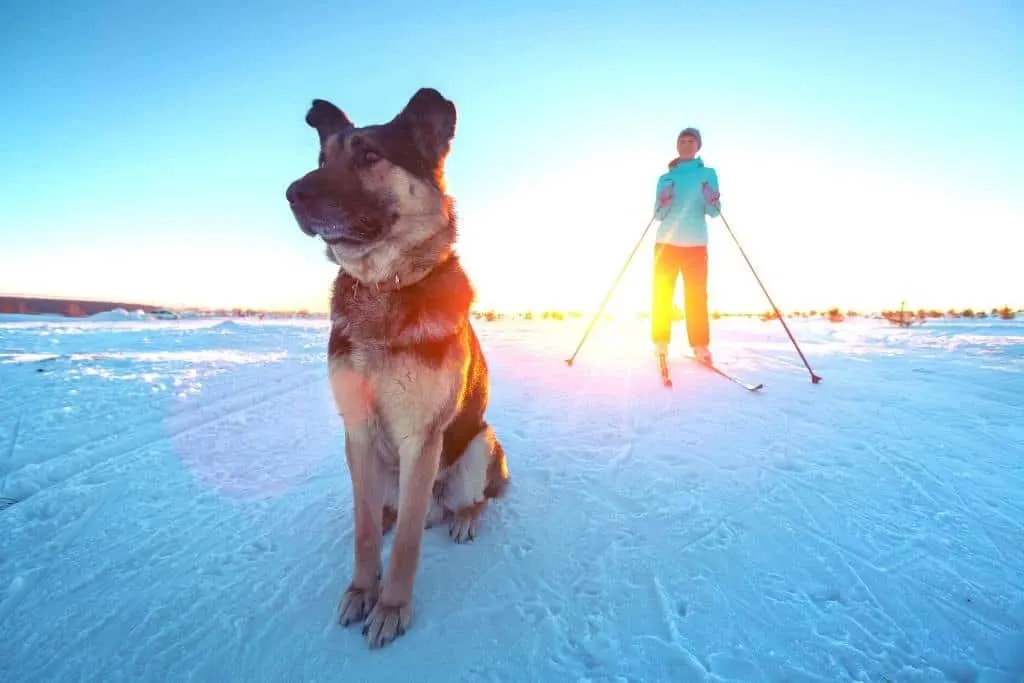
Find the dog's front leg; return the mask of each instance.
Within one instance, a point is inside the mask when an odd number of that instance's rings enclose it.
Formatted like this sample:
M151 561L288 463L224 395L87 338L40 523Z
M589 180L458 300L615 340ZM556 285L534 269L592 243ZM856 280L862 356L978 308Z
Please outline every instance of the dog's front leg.
M433 486L438 470L442 446L442 432L433 428L423 439L407 439L399 448L400 469L399 482L399 504L398 519L387 574L381 595L363 628L370 648L383 647L405 632L411 624L413 588L418 565L425 522L432 498Z
M384 489L383 468L379 455L373 450L370 431L364 424L346 429L345 442L347 460L352 478L355 527L354 542L355 559L352 580L338 604L338 621L343 626L364 621L378 601L381 569L382 520Z

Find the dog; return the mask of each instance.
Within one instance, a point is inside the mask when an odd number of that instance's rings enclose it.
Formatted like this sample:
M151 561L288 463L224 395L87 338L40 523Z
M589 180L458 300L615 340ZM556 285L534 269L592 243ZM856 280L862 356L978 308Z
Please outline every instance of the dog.
M330 295L331 325L327 348L330 388L344 427L344 448L352 485L354 509L354 570L337 607L341 626L361 623L369 648L383 648L410 629L413 615L413 590L425 528L448 520L450 538L462 544L477 536L480 517L490 500L503 497L511 480L504 449L485 417L489 399L489 370L469 314L476 293L454 250L458 230L453 199L447 192L444 166L455 136L456 105L432 88L420 88L394 118L386 123L356 127L343 110L326 100L314 99L304 121L319 134L319 166L291 183L285 194L301 232L324 241L328 258L339 267ZM394 527L394 539L386 578L381 560L382 536Z

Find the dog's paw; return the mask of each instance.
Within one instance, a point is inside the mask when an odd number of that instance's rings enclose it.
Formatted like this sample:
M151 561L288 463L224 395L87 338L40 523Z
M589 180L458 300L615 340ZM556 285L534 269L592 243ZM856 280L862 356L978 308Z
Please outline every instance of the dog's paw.
M478 529L480 517L485 505L484 503L478 503L463 508L456 512L451 521L449 528L449 537L457 543L465 543L471 541L476 537Z
M379 585L375 585L371 588L358 588L350 585L346 590L340 600L337 611L339 624L344 627L364 621L378 602L379 594Z
M412 607L410 603L391 605L378 601L372 610L362 629L363 634L366 638L368 646L372 649L376 649L384 647L406 632L412 622Z

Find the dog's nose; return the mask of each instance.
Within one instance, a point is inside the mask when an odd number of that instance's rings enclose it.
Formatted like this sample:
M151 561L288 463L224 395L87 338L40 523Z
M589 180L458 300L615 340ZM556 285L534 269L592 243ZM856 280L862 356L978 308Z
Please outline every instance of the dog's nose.
M301 203L306 199L307 192L304 188L302 180L301 179L293 182L289 185L286 191L286 197L289 203L293 205Z
M309 225L305 215L310 209L308 204L314 196L310 189L306 178L300 178L289 185L286 191L286 196L292 211L296 218L302 232L310 236L315 236L316 232Z

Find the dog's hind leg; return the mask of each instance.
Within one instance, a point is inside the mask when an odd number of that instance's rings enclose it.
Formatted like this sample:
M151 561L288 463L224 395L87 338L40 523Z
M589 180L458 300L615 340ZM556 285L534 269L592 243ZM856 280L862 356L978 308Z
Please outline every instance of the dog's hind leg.
M477 534L480 516L486 508L488 499L502 497L509 483L509 474L504 451L491 426L485 426L470 442L465 451L449 472L445 487L445 506L454 512L448 534L457 544L473 540Z
M397 466L392 465L384 467L384 489L382 519L382 533L386 535L393 530L398 518L399 496L399 474ZM393 457L397 460L397 452ZM390 453L388 459L390 462Z
M386 535L393 529L397 521L398 514L397 509L387 504L383 505L382 518L382 533Z
M449 537L457 543L464 543L474 540L477 534L480 518L487 505L487 499L461 507L455 513L449 528Z

